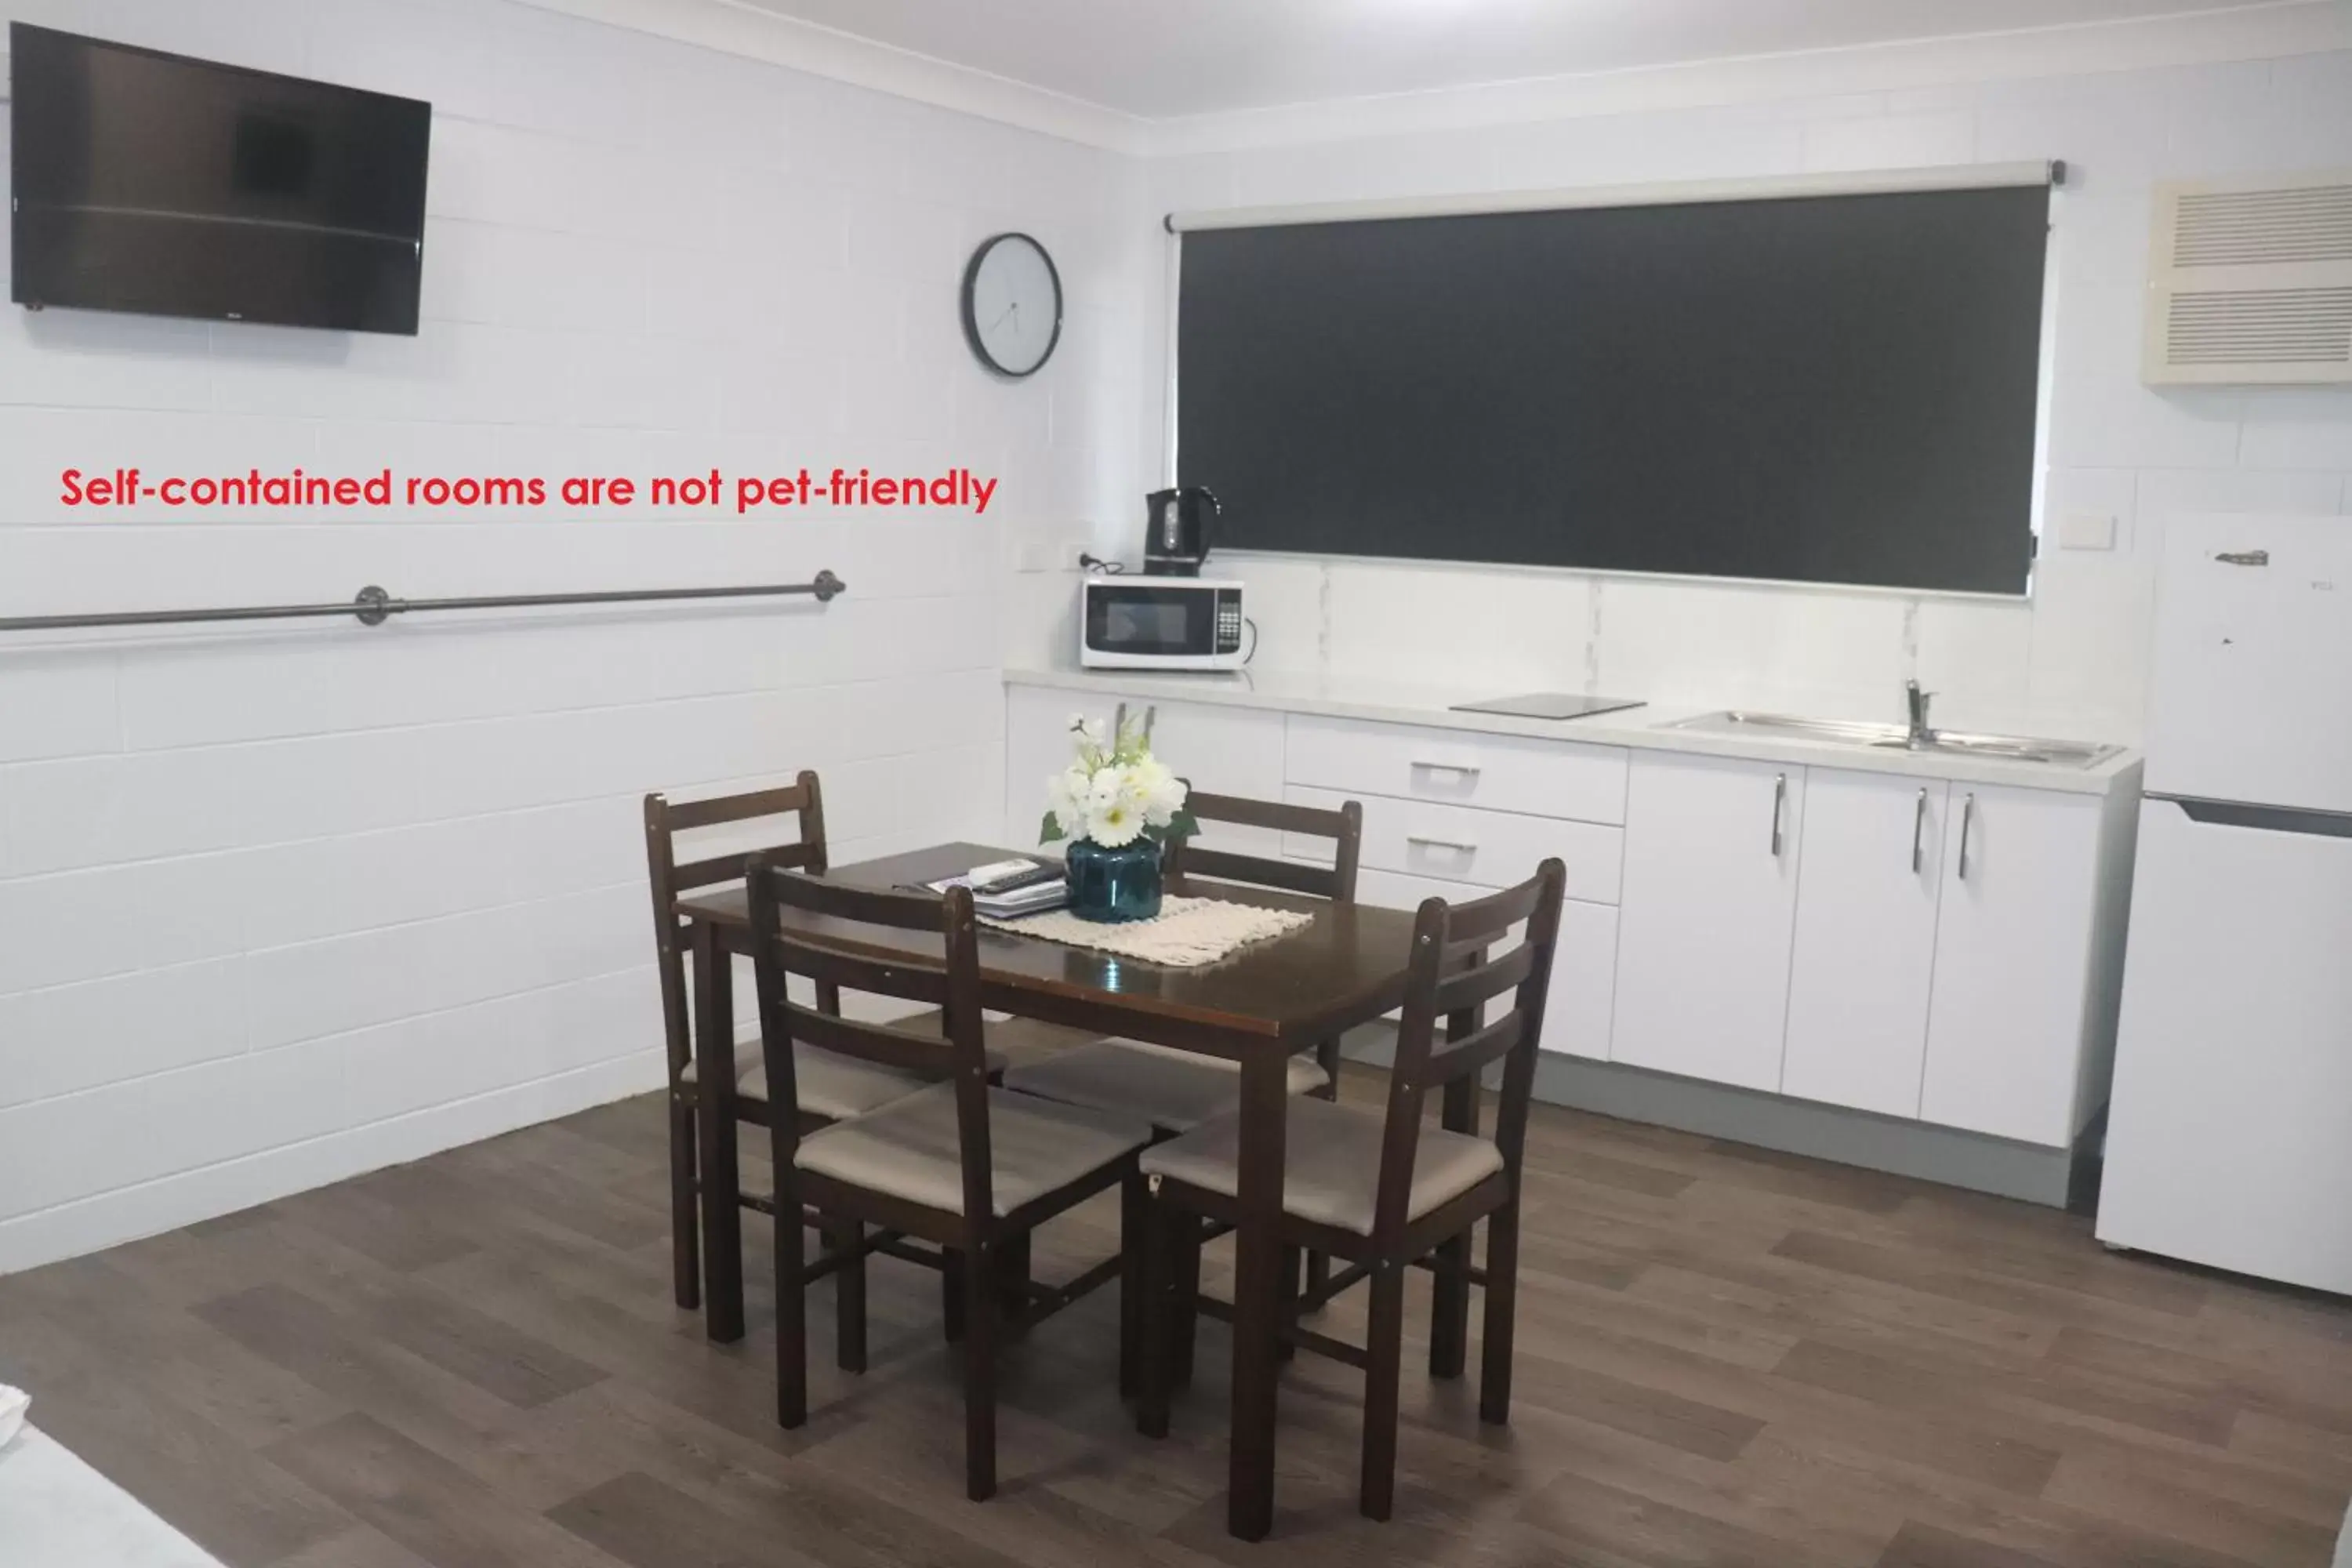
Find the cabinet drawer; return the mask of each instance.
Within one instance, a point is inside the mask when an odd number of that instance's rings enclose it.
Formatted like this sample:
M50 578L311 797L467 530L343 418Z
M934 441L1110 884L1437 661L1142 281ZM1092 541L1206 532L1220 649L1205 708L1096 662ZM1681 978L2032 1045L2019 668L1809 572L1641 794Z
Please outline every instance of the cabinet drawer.
M1607 825L1623 823L1628 761L1624 749L1462 731L1293 715L1288 719L1286 779L1292 784L1348 793L1438 802Z
M1363 868L1491 889L1510 886L1531 878L1543 858L1557 854L1567 867L1566 897L1611 906L1619 902L1622 853L1622 828L1420 801L1360 797L1364 823L1360 863ZM1330 811L1350 797L1338 792L1291 785L1284 793L1289 803ZM1284 851L1294 858L1328 860L1328 842L1286 834Z
M1540 1049L1599 1060L1607 1059L1612 1022L1619 914L1615 908L1570 899L1564 901ZM1364 871L1359 879L1360 902L1411 910L1431 895L1455 901L1476 893L1457 884L1377 869Z

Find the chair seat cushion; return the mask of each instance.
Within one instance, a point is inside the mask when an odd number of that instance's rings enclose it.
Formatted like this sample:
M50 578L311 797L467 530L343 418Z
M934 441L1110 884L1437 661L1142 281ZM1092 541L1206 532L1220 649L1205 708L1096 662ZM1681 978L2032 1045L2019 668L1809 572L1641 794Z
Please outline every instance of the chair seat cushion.
M986 1020L983 1026L983 1037L992 1069L1015 1070L1098 1038L1099 1033L1018 1016ZM895 1027L929 1034L940 1034L942 1027L940 1010L932 1009L894 1021Z
M1363 1110L1315 1099L1295 1099L1288 1103L1283 1207L1291 1216L1369 1237L1372 1233L1386 1111ZM1421 1131L1408 1206L1408 1219L1418 1219L1458 1197L1505 1167L1500 1151L1487 1139L1428 1127ZM1233 1112L1210 1121L1190 1133L1145 1151L1140 1163L1142 1171L1228 1196L1238 1196L1239 1116Z
M798 1168L931 1208L960 1215L963 1212L961 1146L954 1084L941 1082L866 1115L814 1132L801 1142L794 1163ZM989 1132L992 1170L992 1208L999 1217L1119 1160L1150 1140L1148 1126L1080 1107L1055 1104L991 1087Z
M1239 1064L1160 1046L1113 1037L1076 1047L1045 1060L1007 1070L1004 1086L1025 1094L1146 1121L1165 1131L1182 1133L1238 1107ZM1328 1085L1329 1076L1311 1059L1293 1056L1288 1064L1288 1092L1302 1095Z
M799 1110L805 1114L838 1121L862 1115L921 1089L933 1080L908 1072L856 1058L796 1041L794 1068ZM738 1100L765 1103L771 1098L762 1046L756 1042L738 1046L735 1063ZM697 1081L696 1064L688 1063L680 1080L690 1084Z

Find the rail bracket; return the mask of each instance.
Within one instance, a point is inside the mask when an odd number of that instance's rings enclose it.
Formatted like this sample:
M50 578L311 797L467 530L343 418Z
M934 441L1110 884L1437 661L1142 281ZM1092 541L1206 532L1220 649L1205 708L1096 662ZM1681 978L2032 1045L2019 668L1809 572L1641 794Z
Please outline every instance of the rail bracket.
M353 614L362 625L373 626L383 624L392 613L392 602L388 592L380 586L370 584L362 588L355 596L353 602Z

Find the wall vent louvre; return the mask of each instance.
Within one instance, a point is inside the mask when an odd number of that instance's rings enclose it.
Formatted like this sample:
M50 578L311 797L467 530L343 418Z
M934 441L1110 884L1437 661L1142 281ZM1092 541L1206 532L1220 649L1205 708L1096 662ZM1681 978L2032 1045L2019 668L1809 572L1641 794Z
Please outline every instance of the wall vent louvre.
M2151 384L2260 383L2352 384L2352 170L2306 175L2161 186L2157 191L2142 375Z

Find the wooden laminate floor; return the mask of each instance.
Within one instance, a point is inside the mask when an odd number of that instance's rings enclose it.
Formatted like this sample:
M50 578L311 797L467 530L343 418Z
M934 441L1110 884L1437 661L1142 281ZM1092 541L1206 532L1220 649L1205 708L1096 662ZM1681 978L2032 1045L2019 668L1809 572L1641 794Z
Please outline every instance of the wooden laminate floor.
M1113 1391L1114 1300L1106 1291L1044 1326L1007 1364L1000 1497L982 1506L962 1500L958 1384L939 1338L935 1277L882 1259L872 1271L874 1371L855 1380L830 1370L829 1285L814 1303L814 1415L797 1434L773 1426L767 1246L754 1243L751 1338L719 1350L669 1303L660 1105L652 1098L614 1106L0 1283L0 1379L29 1387L42 1426L235 1568L685 1568L919 1563L1080 1568L1122 1563L1975 1565L2325 1563L2352 1487L2352 1307L2102 1251L2081 1217L1540 1107L1532 1131L1517 1410L1507 1432L1479 1426L1473 1384L1433 1384L1408 1363L1397 1520L1377 1527L1354 1514L1359 1396L1352 1372L1303 1356L1286 1374L1275 1542L1245 1547L1222 1533L1226 1330L1203 1323L1200 1374L1166 1443L1139 1440ZM1088 1209L1040 1238L1039 1273L1072 1269L1110 1247L1116 1210ZM1329 1332L1361 1327L1351 1301L1325 1314Z

